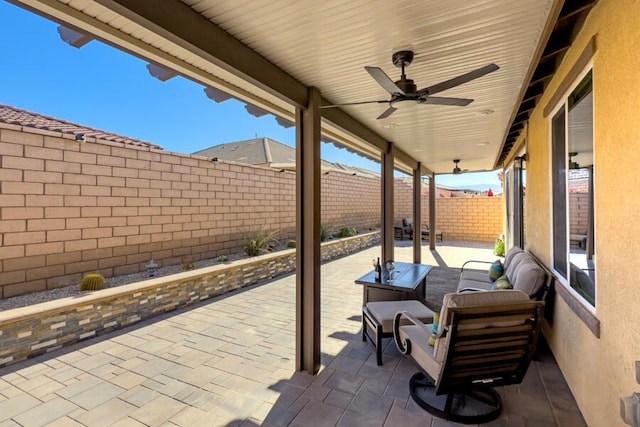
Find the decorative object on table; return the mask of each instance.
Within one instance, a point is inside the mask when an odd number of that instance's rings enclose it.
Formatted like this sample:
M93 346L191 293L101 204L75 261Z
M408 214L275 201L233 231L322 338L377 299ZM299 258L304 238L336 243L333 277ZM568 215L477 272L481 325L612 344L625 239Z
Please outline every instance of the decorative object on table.
M100 290L105 287L105 280L103 276L99 274L87 274L83 279L80 285L80 291L87 291Z
M387 280L392 280L393 278L392 274L395 267L393 261L388 261L386 264L386 276Z
M150 261L146 266L147 270L146 275L147 278L156 277L157 273L157 268L158 270L159 265L152 260L150 260Z
M375 265L375 279L376 281L380 281L382 278L382 270L380 262L380 258L378 256L377 262Z

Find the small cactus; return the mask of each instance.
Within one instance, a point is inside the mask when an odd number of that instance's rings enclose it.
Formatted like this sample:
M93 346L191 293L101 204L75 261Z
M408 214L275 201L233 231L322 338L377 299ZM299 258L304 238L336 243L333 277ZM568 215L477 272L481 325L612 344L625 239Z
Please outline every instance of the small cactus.
M296 241L294 240L289 240L287 243L287 247L290 248L295 248L296 246Z
M83 279L80 285L80 291L86 291L99 290L105 288L105 280L103 276L99 274L87 274Z

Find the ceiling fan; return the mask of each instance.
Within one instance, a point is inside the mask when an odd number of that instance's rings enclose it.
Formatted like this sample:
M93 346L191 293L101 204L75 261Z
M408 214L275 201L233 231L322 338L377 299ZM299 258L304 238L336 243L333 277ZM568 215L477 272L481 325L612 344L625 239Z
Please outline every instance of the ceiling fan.
M378 84L391 94L391 98L387 100L364 101L321 106L321 108L329 108L342 106L379 103L388 103L389 107L376 119L383 119L388 117L398 109L404 108L420 104L430 104L460 106L465 106L471 103L474 99L443 97L436 97L432 95L476 79L500 68L495 64L490 64L440 83L418 90L413 80L406 78L405 69L413 62L414 52L407 50L403 50L393 53L392 58L393 64L402 70L400 80L394 82L381 68L365 66L365 70L374 78Z
M459 166L460 159L454 159L453 161L455 165L455 166L452 171L453 174L461 174L468 171L468 169L461 169Z

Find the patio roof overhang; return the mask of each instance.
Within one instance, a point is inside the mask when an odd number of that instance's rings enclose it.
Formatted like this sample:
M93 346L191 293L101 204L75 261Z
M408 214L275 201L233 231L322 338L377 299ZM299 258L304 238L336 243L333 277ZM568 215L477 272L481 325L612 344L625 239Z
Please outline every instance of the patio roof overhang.
M390 142L395 146L395 167L409 173L419 164L423 174L452 172L453 159L461 159L461 166L471 171L490 170L500 167L522 117L523 102L547 40L563 11L570 16L592 1L567 2L578 6L564 6L561 0L526 0L515 2L499 0L440 2L414 2L410 4L330 1L320 2L280 0L242 4L232 1L196 0L76 0L69 2L50 0L10 0L17 4L199 83L229 95L287 121L295 122L295 108L307 106L307 87L319 88L322 105L368 100L386 100L390 97L365 71L363 66L378 66L395 81L401 72L391 62L392 52L402 49L412 49L416 57L405 73L421 88L443 81L491 63L498 64L499 70L457 87L441 92L441 96L471 98L475 101L467 107L420 105L397 111L388 119L376 119L389 105L371 104L322 109L322 133L326 139L378 161Z

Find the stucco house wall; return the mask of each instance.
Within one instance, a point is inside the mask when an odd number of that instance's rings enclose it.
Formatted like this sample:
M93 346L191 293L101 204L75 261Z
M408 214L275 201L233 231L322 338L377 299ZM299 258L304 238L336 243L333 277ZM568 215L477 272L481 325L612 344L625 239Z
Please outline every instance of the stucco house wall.
M636 280L640 253L640 223L636 217L640 207L637 167L640 161L640 123L637 116L640 109L640 67L638 19L640 15L640 2L602 0L595 5L557 72L531 116L526 134L529 159L527 163L526 241L528 247L550 267L552 242L550 121L552 116L544 117L543 110L592 37L596 39L596 51L592 59L593 67L595 198L595 231L597 262L595 316L600 323L600 337L596 336L563 298L556 295L552 323L543 331L589 426L626 425L621 421L619 398L640 391L640 386L636 381L636 362L640 357L640 288Z

